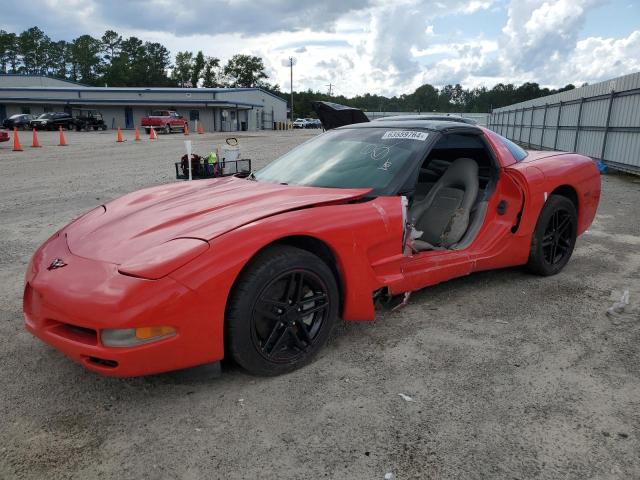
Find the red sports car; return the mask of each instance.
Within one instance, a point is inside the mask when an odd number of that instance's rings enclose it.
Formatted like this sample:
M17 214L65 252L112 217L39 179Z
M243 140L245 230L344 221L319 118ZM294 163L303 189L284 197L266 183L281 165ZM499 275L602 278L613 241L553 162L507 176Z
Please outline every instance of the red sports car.
M10 140L10 136L8 131L4 130L0 130L0 142L5 142Z
M592 159L572 153L528 152L483 127L458 122L409 120L365 123L335 129L319 135L246 178L232 177L162 185L135 192L93 209L57 232L36 251L27 269L23 308L27 330L93 371L114 376L139 376L217 362L227 356L255 375L273 375L289 371L309 362L324 344L338 316L347 321L372 321L376 303L391 305L406 301L410 292L477 271L525 264L535 274L554 275L569 262L577 236L586 230L594 218L600 197L600 175Z

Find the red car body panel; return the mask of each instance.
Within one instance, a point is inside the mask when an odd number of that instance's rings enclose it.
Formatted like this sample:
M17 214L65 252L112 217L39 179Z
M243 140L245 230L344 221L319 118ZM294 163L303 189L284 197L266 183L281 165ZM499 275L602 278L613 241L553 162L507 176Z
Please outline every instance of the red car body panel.
M8 131L4 130L0 130L0 142L6 142L10 140L10 136Z
M240 273L257 252L275 242L313 241L323 244L334 258L342 294L341 318L348 321L375 319L373 293L385 287L393 294L412 291L473 272L526 264L536 221L548 196L559 189L574 194L578 205L579 230L581 234L593 220L600 196L600 177L593 160L579 155L554 152L531 152L525 160L517 163L493 132L483 129L484 136L500 165L500 179L490 199L484 223L472 244L463 250L438 250L410 254L403 243L405 214L401 196L386 196L366 200L367 189L337 189L278 185L233 178L218 179L158 186L127 195L92 211L61 230L36 251L27 271L24 304L26 326L32 333L90 369L112 376L136 376L168 371L220 360L224 357L224 323L227 300ZM134 347L104 347L99 334L103 328L130 328L170 324L177 329L176 335L156 342ZM61 258L68 266L53 270L46 269L54 259ZM497 213L501 200L508 204L502 215Z

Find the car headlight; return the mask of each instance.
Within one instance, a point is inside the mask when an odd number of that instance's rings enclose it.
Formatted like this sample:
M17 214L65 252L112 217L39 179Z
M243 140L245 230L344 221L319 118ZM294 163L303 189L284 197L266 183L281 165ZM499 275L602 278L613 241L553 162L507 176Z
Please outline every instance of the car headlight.
M208 242L200 239L192 238L177 238L149 249L131 259L124 262L119 266L118 271L122 274L146 279L155 280L162 278L179 268L185 265L208 250L209 246Z
M101 340L104 345L110 347L126 347L144 344L154 342L176 335L176 329L169 326L155 326L151 327L144 327L124 329L105 329L101 331Z

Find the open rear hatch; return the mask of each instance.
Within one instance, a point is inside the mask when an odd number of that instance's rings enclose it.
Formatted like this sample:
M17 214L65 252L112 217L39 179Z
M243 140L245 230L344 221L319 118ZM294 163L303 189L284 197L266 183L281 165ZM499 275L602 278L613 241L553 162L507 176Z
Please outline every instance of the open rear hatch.
M370 122L362 110L330 102L320 101L316 101L311 103L313 109L322 123L324 129L328 130L351 124Z

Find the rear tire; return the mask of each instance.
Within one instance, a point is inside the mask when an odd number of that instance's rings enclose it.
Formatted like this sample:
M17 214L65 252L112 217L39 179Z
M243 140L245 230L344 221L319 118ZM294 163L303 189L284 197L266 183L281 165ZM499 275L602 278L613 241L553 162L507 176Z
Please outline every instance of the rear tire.
M327 341L338 314L339 293L336 280L330 268L318 257L304 250L286 246L273 246L258 254L236 283L230 295L226 316L226 350L235 361L251 374L265 376L278 375L292 371L309 363Z
M577 215L576 208L572 201L565 197L557 195L551 195L542 210L538 219L532 240L529 260L527 266L532 273L544 276L554 275L561 271L568 262L574 249L577 235Z
M163 133L166 134L170 134L171 132L171 127L169 125L165 125L164 130L163 128Z

